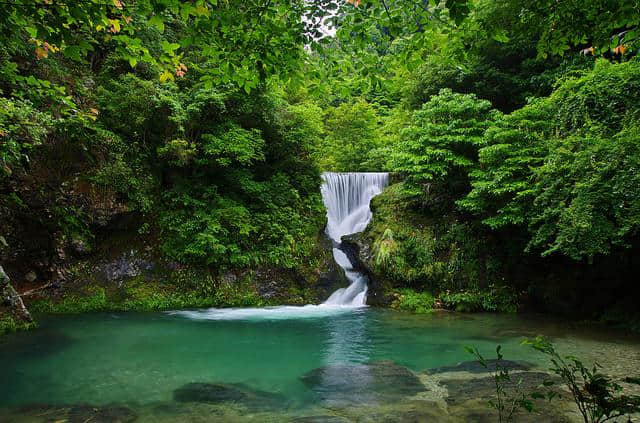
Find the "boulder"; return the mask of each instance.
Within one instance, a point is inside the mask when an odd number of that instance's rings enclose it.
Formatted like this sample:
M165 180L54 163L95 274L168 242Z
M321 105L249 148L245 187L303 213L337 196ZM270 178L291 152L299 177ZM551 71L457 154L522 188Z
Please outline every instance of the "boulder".
M302 376L301 381L312 390L316 400L334 405L363 404L385 402L393 402L404 398L413 396L427 389L416 375L408 369L389 361L384 361L367 364L343 365L332 365L315 369Z
M210 383L194 382L185 385L175 390L173 396L175 401L185 403L191 402L211 404L217 404L234 403L245 407L252 411L259 410L269 410L282 408L286 402L286 398L280 395L255 389L243 384Z
M495 372L499 365L500 369L505 369L509 371L520 370L529 370L533 367L527 363L506 360L488 359L486 361L487 367L483 366L479 361L467 361L451 366L444 366L426 370L425 373L430 375L443 373L454 372L485 373L488 372Z

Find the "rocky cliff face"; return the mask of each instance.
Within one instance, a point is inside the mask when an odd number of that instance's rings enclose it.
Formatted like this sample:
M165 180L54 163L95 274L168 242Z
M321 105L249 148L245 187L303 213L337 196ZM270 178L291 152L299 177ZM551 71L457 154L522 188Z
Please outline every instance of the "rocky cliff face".
M369 280L367 298L367 304L374 306L387 306L392 302L391 291L391 286L388 280L381 274L375 272L373 250L373 240L363 232L342 237L342 243L340 248L349 258L354 265L355 270L366 274Z
M158 235L151 232L141 234L138 230L142 222L141 216L126 211L123 204L99 202L90 195L78 195L86 205L81 210L91 232L70 235L50 230L49 226L31 222L38 215L47 213L37 204L49 202L46 191L32 196L22 193L29 209L22 212L10 207L0 208L0 234L10 247L0 251L0 262L6 270L7 277L2 279L2 297L7 306L0 307L0 320L4 319L14 327L16 322L29 322L27 308L43 312L73 312L103 310L152 310L156 309L216 306L243 306L320 303L327 299L334 290L347 284L344 272L333 260L331 242L319 231L313 253L298 268L256 267L241 269L218 269L192 266L171 261L162 251ZM15 306L23 303L19 294L24 294L25 308Z

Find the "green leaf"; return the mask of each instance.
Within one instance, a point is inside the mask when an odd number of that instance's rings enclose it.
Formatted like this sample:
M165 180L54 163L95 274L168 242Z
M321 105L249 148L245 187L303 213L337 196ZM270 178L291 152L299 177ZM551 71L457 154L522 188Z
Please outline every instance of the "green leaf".
M158 15L155 15L149 19L149 24L157 28L160 32L164 32L165 25L162 17Z
M25 29L27 32L31 37L32 38L37 38L37 32L38 32L36 28L32 27L26 27Z
M162 48L164 52L170 55L174 55L174 51L178 49L181 46L177 43L170 43L166 40L162 42Z
M160 76L159 78L160 82L174 81L174 77L172 73L167 70L164 70L164 71Z

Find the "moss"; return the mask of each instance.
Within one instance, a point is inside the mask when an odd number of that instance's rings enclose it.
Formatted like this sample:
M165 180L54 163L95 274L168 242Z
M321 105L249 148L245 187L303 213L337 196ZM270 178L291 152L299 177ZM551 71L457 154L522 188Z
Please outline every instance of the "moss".
M372 246L372 253L368 264L375 275L390 282L389 286L402 287L410 287L419 291L428 291L435 292L448 289L455 290L479 286L483 282L487 265L481 246L471 227L467 224L459 222L456 216L438 215L430 215L422 210L414 210L404 194L403 183L397 183L390 186L381 194L372 200L373 220L363 234L364 240Z
M216 282L205 273L190 270L175 272L167 282L148 281L141 277L131 279L120 287L107 287L95 284L79 287L56 298L41 299L30 304L30 310L39 313L77 313L103 311L150 311L185 308L218 307L241 307L270 305L259 296L254 285L242 280L233 284L222 282Z
M25 330L29 330L38 326L35 322L23 322L16 320L13 316L9 315L0 315L0 336L5 334L12 333Z
M394 299L391 304L391 308L398 310L414 312L415 313L427 313L432 312L436 304L436 301L432 294L428 292L417 292L410 289L402 289L394 292Z

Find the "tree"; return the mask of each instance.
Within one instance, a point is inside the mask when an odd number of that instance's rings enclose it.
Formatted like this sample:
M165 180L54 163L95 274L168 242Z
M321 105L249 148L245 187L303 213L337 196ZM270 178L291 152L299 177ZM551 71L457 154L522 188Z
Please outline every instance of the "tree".
M406 181L411 193L426 203L436 203L444 201L449 207L454 200L465 194L469 188L468 172L476 165L478 149L484 145L483 133L500 114L491 109L491 104L485 100L478 100L474 95L453 93L450 89L442 89L438 95L433 97L413 114L412 122L402 133L402 141L398 148L398 153L394 160L395 169L406 176Z
M320 167L325 170L340 171L372 171L380 169L370 169L365 167L369 152L378 146L377 129L378 118L375 108L364 100L359 100L352 103L344 103L328 112L325 125L327 136L316 154L323 157L320 161Z

